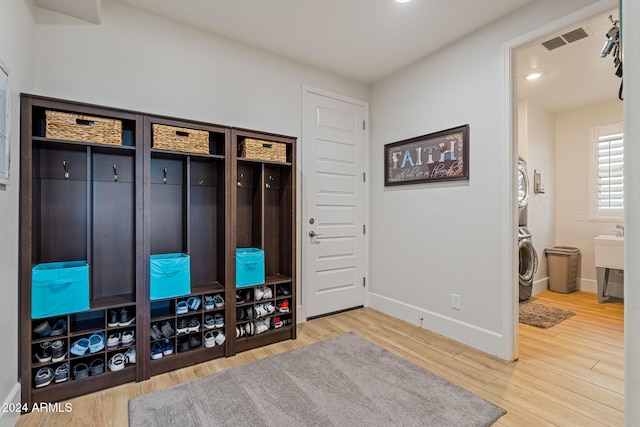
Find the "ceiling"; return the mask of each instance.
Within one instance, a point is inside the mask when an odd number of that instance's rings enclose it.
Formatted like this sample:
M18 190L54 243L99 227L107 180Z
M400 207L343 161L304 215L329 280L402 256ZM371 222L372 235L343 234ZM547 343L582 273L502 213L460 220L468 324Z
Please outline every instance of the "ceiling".
M565 28L542 38L534 45L517 52L517 72L518 100L528 99L552 112L560 112L617 98L621 78L616 77L612 54L601 59L600 52L606 40L605 34L613 26L608 16L612 14L617 18L617 12L613 11L596 18ZM549 52L541 43L560 35L565 34L580 27L584 29L588 37L564 45ZM544 75L536 80L526 80L525 75L534 70L539 70Z
M364 83L373 83L535 0L415 0L402 4L392 0L110 0L33 0L37 6L96 23L101 23L102 3L113 1L176 20L226 38L257 47L288 58L328 70ZM615 98L621 80L615 76L612 57L600 58L599 53L605 41L605 34L611 26L607 13L596 19L592 19L549 35L531 46L518 51L516 75L519 99L528 99L554 113ZM577 28L582 27L589 36L549 52L539 43ZM526 81L523 76L531 69L542 70L543 77L534 81Z
M184 22L222 36L267 50L292 59L323 68L365 83L372 83L402 68L532 1L526 0L416 0L401 5L394 0L135 0L116 0L121 3Z

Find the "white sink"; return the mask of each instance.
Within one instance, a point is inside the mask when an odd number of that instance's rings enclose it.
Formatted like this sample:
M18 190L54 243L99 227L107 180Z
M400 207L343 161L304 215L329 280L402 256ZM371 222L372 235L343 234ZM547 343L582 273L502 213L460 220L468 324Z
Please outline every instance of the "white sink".
M595 255L595 261L596 267L600 267L624 270L624 237L621 237L613 235L600 235L594 239Z

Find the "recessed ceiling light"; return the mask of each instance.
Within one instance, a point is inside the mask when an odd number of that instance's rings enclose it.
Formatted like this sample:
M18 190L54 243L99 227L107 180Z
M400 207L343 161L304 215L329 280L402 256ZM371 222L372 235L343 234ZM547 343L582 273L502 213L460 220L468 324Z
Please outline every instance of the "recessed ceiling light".
M533 72L526 75L526 77L527 80L534 80L540 78L542 75L542 73L538 72Z
M406 3L410 1L411 0L396 0L396 2L401 3Z

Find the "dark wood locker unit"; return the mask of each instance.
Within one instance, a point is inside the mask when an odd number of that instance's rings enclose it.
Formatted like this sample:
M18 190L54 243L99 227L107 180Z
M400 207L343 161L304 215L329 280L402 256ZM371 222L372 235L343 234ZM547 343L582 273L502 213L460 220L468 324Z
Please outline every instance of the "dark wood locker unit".
M295 138L31 95L21 95L20 214L20 372L23 404L58 401L131 381L141 381L165 372L286 339L296 338L295 287ZM88 307L42 316L32 313L32 295L42 295L32 289L32 267L57 262L88 265ZM179 296L163 294L151 300L150 256L159 254L187 254L190 259L190 288ZM235 250L242 247L256 247L264 250L266 282L244 289L251 294L236 305ZM116 142L97 141L85 135L73 136L47 133L47 111L72 115L77 124L91 128L103 122L117 122ZM279 162L239 158L239 143L245 138L257 138L286 144L286 158ZM236 326L246 328L247 320L238 320L236 308L257 310L267 305L282 309L284 302L289 308L263 315L270 323L265 332L236 340ZM180 146L175 150L165 140L156 146L155 126L176 128L174 136L182 137L192 131L207 136L195 152ZM67 363L68 380L43 384L34 379L40 370L55 370ZM72 354L69 350L77 343L94 339L101 334L105 347ZM54 343L67 352L49 360L41 354ZM169 341L174 352L153 358L153 349ZM110 336L129 336L127 344L107 346ZM101 366L91 375L76 379L74 370ZM120 353L125 363L111 370L108 362ZM177 332L194 319L200 324L197 331L187 328L185 335ZM184 303L198 299L200 303L183 313ZM46 327L65 324L65 329L51 333ZM179 346L193 337L197 339L188 346ZM269 296L258 298L266 288ZM207 338L216 337L214 345Z
M224 307L205 309L205 298L218 296L226 302L226 267L225 258L227 251L228 194L226 180L228 168L225 154L228 150L229 132L228 128L197 122L177 120L163 117L147 116L145 120L145 145L149 151L147 158L150 178L148 188L148 204L150 214L146 222L148 241L144 256L160 254L183 253L190 257L191 294L150 301L148 310L150 314L150 329L155 325L162 333L162 326L168 323L174 334L163 334L161 339L156 339L151 332L147 332L149 352L167 342L173 347L173 353L156 359L149 358L149 374L153 375L226 355L228 344L205 347L205 336L209 331L226 332L229 324ZM154 146L154 125L172 126L178 129L189 129L208 132L209 153L182 152ZM198 298L200 302L196 310L189 309L186 313L178 313L177 306L179 302L185 302L190 298ZM217 313L225 317L224 328L205 327L207 317ZM179 323L196 319L200 326L197 331L192 330L185 334L177 334ZM194 343L183 350L181 344L192 338Z
M233 214L232 233L232 255L229 268L231 281L235 294L229 302L234 304L231 311L236 327L232 348L232 354L283 340L296 338L295 281L295 190L296 138L280 135L233 128L231 135L232 178L231 194ZM265 283L253 286L236 288L236 267L235 254L237 248L256 248L264 250ZM286 157L281 161L241 158L240 147L245 138L267 141L286 145ZM286 300L288 311L279 311L280 306ZM262 297L266 289L270 297ZM263 309L272 306L274 311Z
M110 334L126 332L137 338L141 332L140 322L132 321L122 326L108 326L112 312L127 311L128 319L138 317L137 306L142 288L136 278L142 275L141 265L136 262L136 254L142 250L142 186L136 183L142 173L141 120L136 113L27 95L23 95L21 107L21 142L20 307L21 340L20 347L20 369L23 403L60 400L145 377L142 365L127 364L122 370L109 371L108 362L116 353L123 353L136 344L107 351L106 342ZM32 269L34 265L84 260L89 266L90 310L79 313L56 314L46 318L31 319ZM122 124L122 146L90 142L47 138L45 114L47 110L120 120ZM35 376L41 368L55 370L66 363L68 368L68 380L37 387ZM83 355L72 355L70 350L78 340L102 334L106 347ZM57 360L40 360L35 355L42 347L61 343L66 354ZM47 321L51 326L63 321L67 328L54 336L34 334L33 330ZM74 379L74 371L93 363L96 367L101 364L103 372L81 379Z

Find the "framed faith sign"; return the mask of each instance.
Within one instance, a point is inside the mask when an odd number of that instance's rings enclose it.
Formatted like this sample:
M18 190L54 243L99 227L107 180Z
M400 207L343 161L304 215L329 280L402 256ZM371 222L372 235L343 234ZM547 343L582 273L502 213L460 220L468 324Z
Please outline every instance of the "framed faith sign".
M412 184L419 183L465 180L469 179L469 124L385 145L384 150L385 186Z

